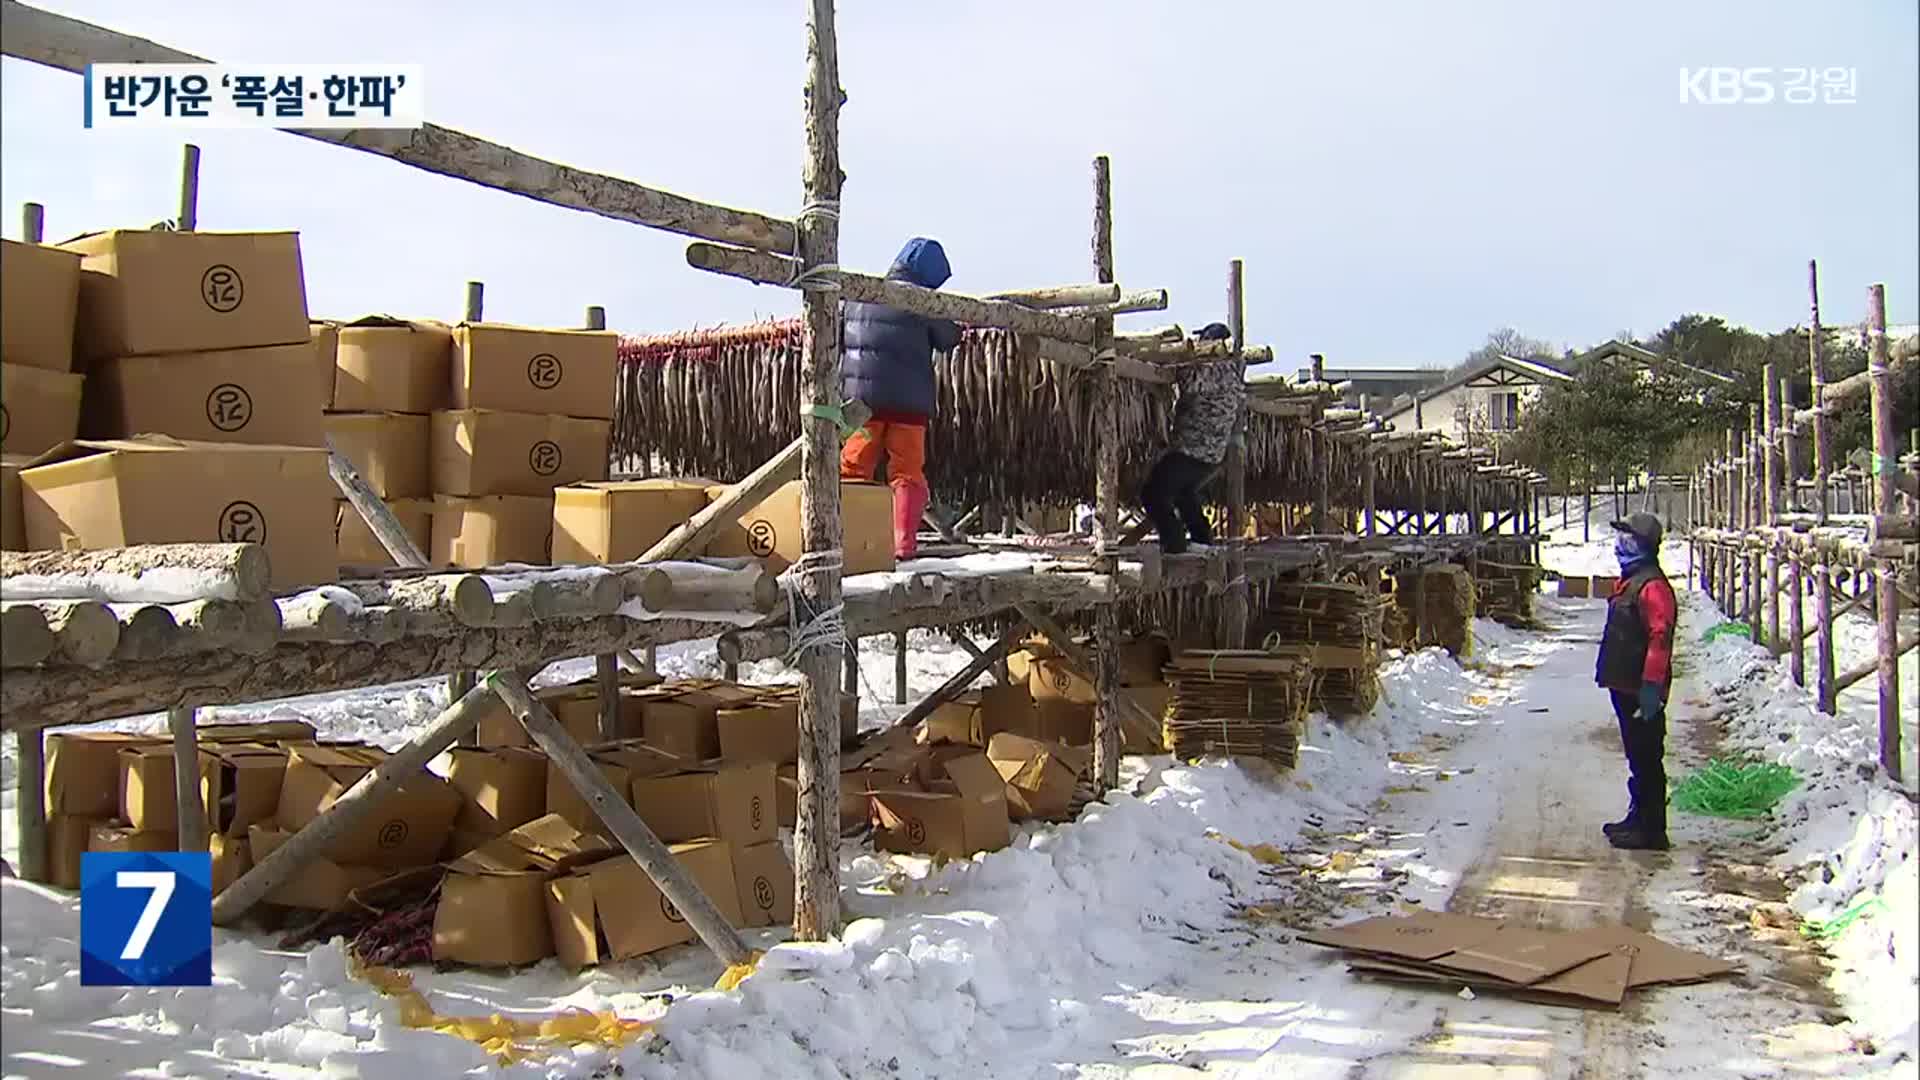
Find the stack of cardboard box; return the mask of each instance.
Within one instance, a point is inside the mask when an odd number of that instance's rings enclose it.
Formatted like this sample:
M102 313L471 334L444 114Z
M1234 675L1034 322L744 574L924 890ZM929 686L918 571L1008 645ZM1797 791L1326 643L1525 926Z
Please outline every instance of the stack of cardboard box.
M85 377L75 371L74 334L81 264L80 255L59 248L0 239L0 452L11 459L30 458L76 436ZM17 522L17 510L8 509L8 520Z
M40 341L42 363L70 381L58 393L15 379L9 353L8 419L35 401L33 426L18 437L37 457L19 473L23 541L31 548L103 548L142 543L249 541L267 545L277 586L333 581L337 572L323 539L330 493L298 238L295 233L188 233L159 230L117 230L80 237L52 249L10 245L7 256L30 267L22 282L40 282L48 293L46 322L27 339ZM68 361L85 371L84 383L60 365L57 327L66 287L49 283L70 267L77 282L77 316L70 316Z
M1036 636L1009 657L1009 670L1016 682L1025 682L1034 703L1030 727L1009 726L1004 730L1074 746L1086 746L1092 743L1094 707L1097 697L1093 684L1078 675L1043 636ZM1123 691L1155 719L1162 715L1172 694L1161 671L1170 653L1166 642L1156 638L1143 638L1121 644L1118 650ZM1158 753L1159 747L1134 747L1134 749Z
M86 851L165 851L178 849L174 762L169 739L114 732L55 732L48 734L44 797L48 826L47 864L51 883L71 890L79 887L80 857ZM216 892L250 866L245 838L250 825L275 818L285 768L292 746L313 746L314 728L301 721L273 721L264 723L212 725L201 727L201 785L213 855Z
M542 564L551 561L556 488L606 480L616 366L616 334L604 331L533 329L485 323L464 323L452 328L450 409L435 410L431 416L429 461L434 502L431 559L437 564L475 568L506 563Z
M322 389L327 434L332 446L352 462L376 495L380 496L423 553L431 552L432 492L429 463L429 414L444 407L450 396L452 328L440 323L371 316L343 324L314 324L313 344L324 370ZM380 568L393 565L393 560L348 502L341 498L334 503L337 559L341 567Z

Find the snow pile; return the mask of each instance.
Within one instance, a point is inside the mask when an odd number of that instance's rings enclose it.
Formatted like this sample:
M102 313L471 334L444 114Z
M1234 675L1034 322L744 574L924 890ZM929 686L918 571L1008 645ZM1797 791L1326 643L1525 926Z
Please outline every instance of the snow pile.
M1726 634L1705 645L1697 641L1721 616L1702 596L1694 595L1682 621L1683 642L1702 682L1727 706L1726 754L1790 765L1804 780L1777 808L1767 839L1784 848L1774 864L1800 883L1789 900L1802 919L1829 921L1857 910L1862 913L1828 944L1834 967L1831 984L1842 998L1855 1028L1886 1052L1903 1050L1910 1060L1920 1059L1915 1001L1920 989L1920 829L1913 799L1878 768L1878 726L1873 694L1844 696L1838 717L1819 713L1810 692L1794 685L1784 663L1745 639ZM1872 643L1857 633L1837 633L1838 665L1842 670L1873 655ZM1902 669L1903 717L1915 715L1915 673L1911 655Z

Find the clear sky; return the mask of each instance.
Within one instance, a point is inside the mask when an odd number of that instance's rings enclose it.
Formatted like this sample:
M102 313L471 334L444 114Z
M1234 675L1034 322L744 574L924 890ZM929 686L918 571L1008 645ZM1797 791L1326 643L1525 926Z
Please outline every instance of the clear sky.
M1820 258L1828 322L1863 319L1866 285L1884 281L1893 322L1914 322L1920 290L1920 118L1914 2L1310 3L1138 0L914 3L842 0L843 265L879 273L909 235L940 238L956 269L948 288L973 293L1088 280L1091 157L1113 157L1118 277L1125 286L1171 289L1171 312L1128 317L1122 328L1221 318L1228 259L1246 259L1249 333L1292 368L1316 350L1340 366L1451 364L1500 325L1579 347L1626 329L1646 333L1691 310L1770 330L1806 319L1805 260ZM729 205L787 216L801 203L805 3L795 1L561 3L194 0L51 0L43 6L220 61L425 64L429 118L541 156ZM616 330L655 332L798 312L797 297L687 268L684 239L467 185L378 158L271 131L204 131L200 228L300 230L313 314L458 317L466 280L484 280L490 319L575 326L587 304L604 304ZM20 202L46 203L49 239L173 216L182 134L83 131L80 77L8 59L0 83L0 183L6 236L18 237ZM1682 105L1680 67L1853 67L1857 104Z

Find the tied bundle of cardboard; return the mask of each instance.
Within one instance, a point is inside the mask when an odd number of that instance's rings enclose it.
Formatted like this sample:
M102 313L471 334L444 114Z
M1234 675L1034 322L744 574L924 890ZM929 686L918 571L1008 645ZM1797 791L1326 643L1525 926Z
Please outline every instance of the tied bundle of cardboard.
M20 501L15 542L32 549L100 549L143 543L252 542L267 546L277 587L332 581L337 567L324 539L333 486L328 478L298 239L295 233L187 233L162 230L114 230L80 237L55 247L6 243L3 389L7 417L0 452L31 457L12 463Z
M1182 651L1165 669L1174 691L1164 722L1165 749L1179 758L1189 760L1210 755L1260 757L1284 768L1294 767L1305 730L1313 672L1310 646L1285 646L1272 650Z
M1632 989L1703 982L1736 970L1730 963L1660 941L1650 935L1621 926L1603 926L1574 931L1544 930L1497 919L1424 911L1414 916L1382 916L1301 936L1303 941L1344 952L1350 972L1366 977L1398 982L1492 991L1534 1002L1589 1008L1617 1008Z

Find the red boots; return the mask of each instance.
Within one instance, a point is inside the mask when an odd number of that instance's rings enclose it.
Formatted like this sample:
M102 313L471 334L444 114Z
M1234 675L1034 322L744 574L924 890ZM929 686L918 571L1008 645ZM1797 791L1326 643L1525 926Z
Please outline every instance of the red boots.
M917 553L917 537L922 517L930 499L930 490L925 484L899 479L892 482L893 508L894 552L897 560L904 561L914 558Z

